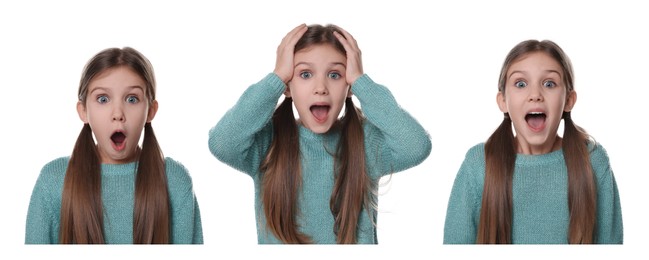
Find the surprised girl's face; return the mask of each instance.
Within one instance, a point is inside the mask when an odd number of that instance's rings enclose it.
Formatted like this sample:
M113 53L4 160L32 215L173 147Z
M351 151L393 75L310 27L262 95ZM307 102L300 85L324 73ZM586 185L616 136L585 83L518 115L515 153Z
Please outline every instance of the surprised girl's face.
M299 115L300 122L306 127L315 133L326 133L338 119L346 98L351 96L350 88L345 79L346 71L346 57L332 46L328 44L320 44L303 49L295 53L294 60L294 74L292 79L288 84L285 94L293 99L294 105Z
M93 78L89 85L85 105L80 101L77 105L77 110L82 121L89 124L91 128L97 143L97 149L102 163L113 164L121 164L136 161L138 152L140 139L144 125L152 120L157 110L157 104L155 100L150 107L146 93L146 83L141 77L126 66L122 66L105 70Z
M575 90L568 93L563 77L563 70L560 64L546 53L542 52L534 52L523 56L520 60L513 62L507 71L504 92L498 92L497 101L501 111L509 114L515 128L518 153L529 154L544 154L559 149L562 143L557 133L563 113L571 110L576 100Z

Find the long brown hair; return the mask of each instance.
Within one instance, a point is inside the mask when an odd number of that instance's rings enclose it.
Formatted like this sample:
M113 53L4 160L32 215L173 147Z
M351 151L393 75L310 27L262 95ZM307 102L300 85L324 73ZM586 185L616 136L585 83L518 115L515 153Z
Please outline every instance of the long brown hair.
M512 182L516 158L515 139L512 129L512 121L506 112L504 120L494 133L490 136L485 145L485 152L486 168L481 212L477 238L477 243L511 243L512 209ZM568 172L568 204L570 215L568 238L568 243L593 243L593 239L596 217L596 188L588 148L589 136L584 129L574 124L570 116L570 112L563 112L564 130L562 147ZM520 43L511 50L505 60L500 73L498 89L504 95L505 91L507 71L511 65L529 53L538 52L546 53L561 65L563 78L567 93L571 93L574 89L573 69L570 60L564 52L558 45L551 41L528 40Z
M297 216L300 212L296 204L302 181L299 146L299 136L297 126L292 107L292 99L287 97L278 107L273 115L273 138L268 152L259 170L263 173L262 196L264 212L269 230L280 240L285 243L311 243L311 238L300 232L297 225ZM369 208L372 198L370 193L372 185L367 173L365 158L364 139L362 124L363 116L359 108L355 106L351 98L347 98L345 104L345 113L339 122L340 126L331 126L341 131L341 136L336 149L334 166L335 182L329 205L335 221L333 232L337 235L337 243L348 244L357 242L357 225L363 208ZM295 52L314 45L323 44L328 44L334 47L341 53L346 55L345 49L335 37L333 32L338 30L334 25L311 25L301 39L296 43Z
M61 206L61 224L59 234L59 242L66 244L72 243L81 244L100 244L105 243L103 227L103 208L101 194L101 164L89 124L84 124L71 155L64 181ZM170 243L170 207L164 163L164 158L154 133L150 121L144 126L144 137L137 167L135 186L133 224L133 242L137 244L162 243ZM156 85L153 69L148 59L136 50L129 47L121 48L114 48L106 49L95 55L85 66L80 83L78 93L79 100L85 106L89 85L95 76L108 69L125 66L140 76L146 83L146 94L150 106L155 99Z

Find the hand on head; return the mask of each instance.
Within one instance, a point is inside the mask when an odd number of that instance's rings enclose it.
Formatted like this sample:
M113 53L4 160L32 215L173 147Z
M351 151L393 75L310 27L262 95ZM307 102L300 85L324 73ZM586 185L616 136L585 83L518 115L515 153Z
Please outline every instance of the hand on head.
M278 75L282 81L286 84L292 79L294 70L294 64L293 64L295 45L308 29L307 24L300 24L300 25L291 30L282 40L277 49L277 58L274 73ZM352 85L356 79L363 74L361 52L356 41L350 33L339 27L336 28L341 32L334 32L335 36L345 49L347 58L346 71L346 75L345 76L348 84Z
M277 58L274 73L278 75L282 81L286 84L291 80L293 75L294 69L293 59L294 55L294 50L295 46L298 41L307 30L306 24L300 24L288 33L282 40L280 44L277 49Z
M346 79L348 84L351 85L353 84L355 80L363 74L363 69L362 65L361 52L355 39L345 30L339 27L337 27L340 32L342 32L342 36L338 31L333 33L343 46L345 49L347 58L346 73Z

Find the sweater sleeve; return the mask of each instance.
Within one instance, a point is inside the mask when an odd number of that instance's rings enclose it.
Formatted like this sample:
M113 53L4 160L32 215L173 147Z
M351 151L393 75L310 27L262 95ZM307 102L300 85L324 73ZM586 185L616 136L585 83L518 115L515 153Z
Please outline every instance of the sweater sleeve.
M391 93L386 87L372 81L368 75L364 74L356 80L352 86L352 92L360 101L362 110L368 121L365 128L366 143L368 158L379 158L381 165L380 174L384 175L405 170L421 163L427 158L431 150L431 143L429 135L421 125L410 114L400 107Z
M258 170L259 164L270 144L272 133L271 119L278 100L284 92L286 86L276 74L270 73L259 82L250 86L241 96L234 107L230 109L210 131L208 144L211 152L218 160L236 169L254 176Z
M597 217L595 235L595 243L602 244L623 244L623 226L620 200L617 186L613 172L609 162L609 159L606 151L601 145L597 145L591 153L591 162L596 177L597 191Z
M194 192L193 187L192 180L186 168L178 162L170 158L166 158L165 169L167 173L169 195L171 206L172 216L171 244L203 244L203 239L201 217L197 199Z
M460 168L455 178L447 208L444 230L443 244L474 244L476 241L478 224L480 216L481 199L484 175L484 159L483 146L479 145L470 149L467 153L465 159Z
M26 223L25 244L58 244L60 209L60 204L63 181L67 167L68 158L60 158L50 162L43 167L35 184L31 197L28 209Z

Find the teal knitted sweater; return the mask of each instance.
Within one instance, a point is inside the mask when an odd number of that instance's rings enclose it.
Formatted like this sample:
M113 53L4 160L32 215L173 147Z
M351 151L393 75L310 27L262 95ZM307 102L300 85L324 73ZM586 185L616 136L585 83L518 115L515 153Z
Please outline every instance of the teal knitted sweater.
M25 240L25 244L58 244L62 192L65 174L68 166L69 157L61 157L50 162L43 167L33 190L27 216ZM137 167L137 162L123 164L101 164L102 195L104 218L103 228L105 243L110 244L133 244L133 217L135 178ZM170 158L165 158L165 166L170 200L171 218L171 244L203 244L203 239L201 219L197 200L193 191L191 178L186 168L178 162Z
M567 195L568 179L563 150L561 149L544 155L531 155L517 154L515 165L513 183L513 199L512 244L568 244L569 215ZM448 204L444 232L444 244L471 244L476 242L477 231L480 218L482 195L485 173L485 164L484 143L472 147L467 153L466 157L456 177ZM597 215L594 242L602 244L621 244L623 240L623 227L620 200L616 183L606 151L601 145L590 146L590 158L595 177L597 190Z
M282 243L267 228L262 203L262 194L261 189L263 174L259 171L259 167L270 145L272 137L272 124L271 117L286 86L276 74L271 73L259 82L250 86L243 94L238 101L209 132L209 147L214 156L226 164L251 176L254 182L258 243ZM359 100L365 116L364 126L365 144L368 174L374 185L374 195L377 191L377 184L381 176L400 171L416 166L428 157L431 147L430 139L427 133L419 123L399 106L387 88L372 81L367 75L362 75L352 86L352 92ZM298 200L299 209L298 218L299 230L310 237L314 243L325 244L337 243L334 231L334 218L329 206L329 202L334 184L334 158L331 153L334 152L340 135L339 131L334 130L324 134L317 134L300 125L298 130L302 172L302 185ZM368 213L364 209L358 224L357 243L377 244L376 225L377 210L373 207Z

